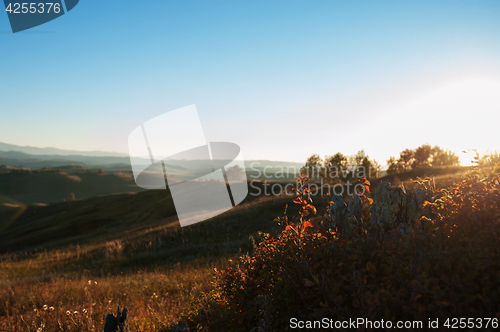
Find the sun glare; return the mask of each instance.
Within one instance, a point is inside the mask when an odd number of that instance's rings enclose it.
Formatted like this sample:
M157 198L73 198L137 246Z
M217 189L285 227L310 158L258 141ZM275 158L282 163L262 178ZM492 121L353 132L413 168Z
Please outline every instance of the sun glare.
M482 155L489 150L495 150L500 148L498 125L500 118L500 78L490 77L465 77L458 79L445 81L424 91L419 95L392 106L384 111L384 118L391 129L382 134L381 138L391 150L386 152L396 155L394 149L415 148L426 142L432 145L437 145L443 148L452 150L460 159L462 165L470 165L475 152L462 153L470 149L475 149ZM398 142L394 142L395 137L402 138Z

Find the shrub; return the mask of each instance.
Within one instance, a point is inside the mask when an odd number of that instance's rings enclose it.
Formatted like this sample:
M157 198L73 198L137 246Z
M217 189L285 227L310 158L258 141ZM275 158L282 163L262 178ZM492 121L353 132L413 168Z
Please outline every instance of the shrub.
M452 317L496 318L500 319L500 179L498 172L487 175L477 172L467 173L460 184L450 189L436 190L432 202L425 202L432 210L432 218L421 217L409 234L403 235L395 229L381 237L371 236L370 223L365 222L349 240L321 225L314 227L306 218L296 224L287 224L288 218L279 219L285 228L276 238L263 233L252 254L242 256L228 268L215 272L215 287L200 300L187 318L191 322L190 326L216 331L249 331L253 329L276 331L289 330L291 317L301 320L320 320L325 317L337 320L364 318L374 320L419 320L426 324L429 318L439 318L441 323ZM303 208L309 204L304 192L298 192L298 202Z

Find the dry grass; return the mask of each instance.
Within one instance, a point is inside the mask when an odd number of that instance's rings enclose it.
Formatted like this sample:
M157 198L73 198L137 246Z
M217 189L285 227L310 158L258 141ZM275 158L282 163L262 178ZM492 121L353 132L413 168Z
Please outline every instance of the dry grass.
M0 331L103 331L105 315L116 312L118 306L129 309L131 331L172 331L171 324L190 311L191 302L199 298L203 292L210 289L214 268L225 268L230 260L252 249L250 235L257 236L257 231L275 232L279 229L273 219L283 211L287 197L251 197L235 208L209 221L181 228L175 216L169 216L170 208L164 198L153 192L146 192L141 194L120 196L118 201L112 196L92 198L77 202L72 210L30 222L13 233L26 238L26 233L34 233L26 245L15 252L11 249L0 255ZM77 226L81 228L84 223L107 217L110 223L99 223L96 231L79 233ZM51 230L68 223L75 225L69 233L58 233ZM4 239L20 239L12 235L7 237L4 232Z
M414 182L419 179L429 178L432 180L431 185L435 188L446 188L456 183L461 181L461 177L468 171L470 170L470 167L460 166L455 167L432 167L420 169L416 169L400 173L388 175L371 181L373 191L375 191L378 184L382 181L390 183L393 186L400 186L407 190L412 190L422 188L418 183Z
M88 248L82 248L76 250L61 252L44 253L29 257L18 255L5 256L0 263L0 323L0 331L103 331L105 314L116 312L117 306L127 307L130 313L130 323L134 331L170 331L172 323L189 310L191 301L199 296L200 292L209 290L213 268L226 265L227 260L223 259L193 261L186 264L175 264L156 268L152 271L138 271L115 274L108 273L105 268L99 271L96 266L93 270L73 271L64 271L64 265L79 258Z
M227 267L229 259L252 248L249 235L256 235L257 231L273 233L277 228L272 220L282 212L291 197L250 197L242 204L213 220L183 228L179 228L167 201L153 192L139 194L93 198L77 203L72 210L42 219L23 228L24 233L31 230L39 237L45 237L44 241L26 237L29 241L38 243L30 248L29 243L19 252L0 255L0 331L102 331L107 313L115 313L118 306L129 309L131 326L133 331L172 331L171 324L190 311L191 302L210 289L213 270ZM99 231L74 234L75 226L70 233L55 233L50 229L66 222L80 227L99 218L110 221L100 223ZM434 177L437 187L447 186L460 179L458 174L445 174ZM419 186L409 178L399 184L408 189Z
M443 188L447 188L461 181L462 174L449 174L445 175L441 175L428 177L432 180L430 183L433 189ZM422 188L422 186L416 182L417 179L410 178L402 181L397 177L395 177L390 185L402 187L406 190L413 190Z

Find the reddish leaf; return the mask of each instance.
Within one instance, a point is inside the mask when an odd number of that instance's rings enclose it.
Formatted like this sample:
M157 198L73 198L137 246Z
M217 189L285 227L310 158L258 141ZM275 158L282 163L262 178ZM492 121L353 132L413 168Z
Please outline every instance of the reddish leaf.
M303 230L301 231L305 231L305 229L309 227L313 227L312 223L309 221L305 221L303 225Z

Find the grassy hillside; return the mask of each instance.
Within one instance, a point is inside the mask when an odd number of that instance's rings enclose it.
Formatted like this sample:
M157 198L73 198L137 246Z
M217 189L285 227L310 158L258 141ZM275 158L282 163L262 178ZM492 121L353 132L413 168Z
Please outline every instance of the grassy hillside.
M282 197L255 197L250 194L243 203L224 214L204 222L181 228L178 223L169 193L165 191L144 191L146 192L109 195L47 205L30 205L22 207L4 203L0 208L2 227L0 237L0 297L6 301L0 302L0 327L12 331L26 329L21 317L35 323L37 328L44 324L49 332L59 329L55 322L60 321L65 331L101 331L105 314L116 310L116 305L126 306L136 320L133 325L137 331L157 331L168 326L190 308L190 303L201 291L209 289L213 269L227 265L229 259L252 249L252 237L258 238L258 230L276 234L279 226L272 220L282 212L287 199ZM43 310L44 304L55 309Z
M243 203L222 215L205 222L180 229L171 196L168 191L152 190L138 193L128 193L107 195L69 202L63 202L47 205L40 204L22 205L21 206L5 203L0 206L0 230L0 252L11 252L21 250L46 249L59 248L77 243L88 244L126 237L131 237L128 241L134 242L138 235L146 230L159 229L166 230L183 243L190 237L190 242L200 242L196 246L206 242L210 238L217 242L226 242L243 235L248 243L248 235L262 228L271 230L272 220L282 209L284 197L257 197L249 195ZM236 223L243 233L233 233ZM177 232L185 234L181 237L176 236ZM197 252L196 247L190 251Z
M431 167L418 169L414 169L407 171L399 173L394 174L386 175L378 179L372 180L372 185L377 185L381 181L387 182L389 183L406 182L408 183L414 180L418 177L422 178L429 177L433 177L439 181L443 180L447 178L451 178L455 179L457 175L462 174L468 171L471 167L463 166L455 166L451 167Z
M24 173L10 173L0 174L0 202L8 200L4 197L26 204L37 203L56 203L68 199L70 193L74 193L77 198L86 198L98 195L129 192L138 192L144 190L136 186L131 174L127 173L112 173L108 174L88 173L75 174L41 173L36 174Z
M251 195L240 205L224 214L204 222L181 228L178 222L169 191L130 192L79 199L78 191L74 190L77 198L75 202L60 202L49 204L18 204L8 197L0 205L0 298L6 300L0 302L0 329L26 331L26 321L31 330L56 331L62 329L66 331L102 331L104 315L116 311L116 305L130 309L132 328L137 331L171 331L170 323L188 312L202 294L210 290L214 269L222 269L243 254L252 252L253 240L259 240L258 231L277 235L281 230L274 219L283 213L286 204L292 204L288 209L289 214L295 213L291 197L258 197ZM81 183L94 181L95 185L105 187L104 181L121 183L122 188L131 181L115 175L82 174ZM50 180L64 184L69 175L61 174L44 174L54 176ZM249 189L255 194L255 185Z

